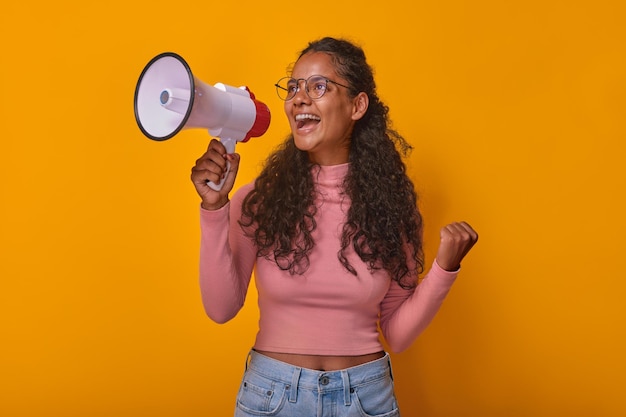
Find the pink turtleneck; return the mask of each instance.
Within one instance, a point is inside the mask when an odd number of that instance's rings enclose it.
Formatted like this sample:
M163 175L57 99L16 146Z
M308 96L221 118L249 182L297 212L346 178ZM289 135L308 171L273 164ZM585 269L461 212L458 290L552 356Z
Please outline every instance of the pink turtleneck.
M433 319L459 272L446 272L435 263L415 290L404 290L383 271L370 271L354 252L348 252L349 263L357 270L357 277L350 273L341 265L337 257L340 246L340 237L349 202L346 196L341 194L340 186L350 165L322 166L317 177L317 227L313 233L316 245L310 255L310 267L303 275L293 275L279 269L274 262L256 256L256 249L251 239L245 236L237 222L240 217L243 198L252 189L253 183L237 189L228 205L214 211L201 210L200 285L205 312L213 321L223 323L233 318L243 306L254 266L260 316L258 331L254 348L260 350L287 353L347 356L368 354L383 350L379 337L378 325L391 351L398 352L406 349Z

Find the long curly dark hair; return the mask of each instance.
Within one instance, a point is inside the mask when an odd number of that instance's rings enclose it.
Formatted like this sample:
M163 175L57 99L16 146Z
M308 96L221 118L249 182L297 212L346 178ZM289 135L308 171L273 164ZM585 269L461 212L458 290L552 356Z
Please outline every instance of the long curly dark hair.
M388 108L377 96L373 72L361 48L346 40L327 37L310 43L298 57L314 52L329 53L338 74L350 83L349 95L354 98L361 91L369 96L369 107L364 116L356 122L351 138L348 173L342 186L351 203L346 222L343 227L338 261L355 276L356 271L345 255L350 245L371 270L384 269L405 289L416 286L415 276L423 271L424 263L422 244L422 218L417 207L417 196L402 159L412 148L401 135L390 127ZM264 168L256 180L254 189L245 197L240 225L254 240L258 249L257 255L274 260L278 267L293 274L302 274L309 266L309 254L315 245L311 232L316 228L315 213L315 170L306 153L295 146L293 135L289 135L282 145L268 157Z

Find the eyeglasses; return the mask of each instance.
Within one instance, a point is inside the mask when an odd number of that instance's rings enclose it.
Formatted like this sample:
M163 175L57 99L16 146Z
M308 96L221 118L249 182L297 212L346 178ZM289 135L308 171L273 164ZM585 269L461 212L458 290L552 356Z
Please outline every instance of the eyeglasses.
M320 75L313 75L306 79L294 79L290 77L282 77L275 85L278 96L284 101L288 101L294 98L298 91L300 91L300 82L304 80L305 86L305 90L308 96L312 99L319 99L324 95L327 90L327 85L329 82L348 89L351 88Z

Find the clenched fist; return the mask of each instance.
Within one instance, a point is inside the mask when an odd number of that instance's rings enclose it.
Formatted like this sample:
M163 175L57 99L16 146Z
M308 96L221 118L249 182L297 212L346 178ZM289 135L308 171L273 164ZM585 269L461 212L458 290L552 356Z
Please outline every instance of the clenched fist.
M462 260L478 240L478 234L474 231L470 225L465 222L454 222L442 228L440 234L440 243L436 258L438 265L445 270L450 271L455 271L459 269Z
M224 206L228 201L228 194L233 188L239 165L239 154L227 154L225 148L221 142L212 138L206 152L197 160L195 165L191 171L191 179L197 192L202 200L202 208L209 210L215 210ZM224 182L221 190L217 191L210 187L207 183L210 182L217 184L223 179L224 177Z

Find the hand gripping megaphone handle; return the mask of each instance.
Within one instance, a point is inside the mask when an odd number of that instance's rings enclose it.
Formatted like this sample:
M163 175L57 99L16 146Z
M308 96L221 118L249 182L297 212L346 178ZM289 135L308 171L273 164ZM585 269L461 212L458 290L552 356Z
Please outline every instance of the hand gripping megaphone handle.
M217 184L207 180L207 185L211 188L216 191L220 191L221 190L226 179L230 171L230 162L227 162L227 166L226 171L222 179ZM237 140L230 138L220 138L220 142L223 144L226 149L226 154L230 154L234 153Z

